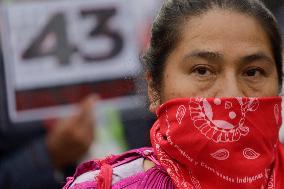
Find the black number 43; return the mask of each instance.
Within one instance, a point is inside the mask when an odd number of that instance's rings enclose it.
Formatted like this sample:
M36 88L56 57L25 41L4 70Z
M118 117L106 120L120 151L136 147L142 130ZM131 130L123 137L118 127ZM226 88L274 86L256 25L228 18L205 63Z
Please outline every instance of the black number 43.
M112 17L116 15L116 8L105 8L103 9L96 9L82 10L79 15L83 18L93 17L95 24L92 29L88 34L88 38L93 39L97 37L105 37L109 38L112 42L112 47L108 51L104 53L96 54L95 52L90 54L82 52L75 46L69 43L68 37L66 29L66 19L64 13L57 13L51 16L45 27L40 32L34 39L28 47L22 54L23 59L28 59L39 58L47 56L54 56L58 61L61 65L68 65L70 62L72 54L79 51L80 54L85 61L86 62L93 62L106 60L112 58L116 56L122 51L124 43L122 35L117 31L113 31L108 27L108 23Z

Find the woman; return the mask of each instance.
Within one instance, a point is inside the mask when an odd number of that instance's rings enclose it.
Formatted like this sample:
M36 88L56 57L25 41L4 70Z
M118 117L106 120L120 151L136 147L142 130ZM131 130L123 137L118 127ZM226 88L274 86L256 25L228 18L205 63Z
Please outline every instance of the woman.
M158 118L151 130L151 140L153 149L149 148L134 150L118 156L111 156L103 160L85 163L78 168L74 177L69 178L65 188L85 188L89 187L102 188L190 188L194 189L209 188L251 188L260 189L275 188L279 189L284 187L283 175L283 149L278 139L278 133L281 122L281 99L278 95L281 89L282 81L282 42L275 19L259 0L166 0L163 5L153 25L152 32L151 45L145 57L147 69L148 93L150 104L150 110L157 113Z

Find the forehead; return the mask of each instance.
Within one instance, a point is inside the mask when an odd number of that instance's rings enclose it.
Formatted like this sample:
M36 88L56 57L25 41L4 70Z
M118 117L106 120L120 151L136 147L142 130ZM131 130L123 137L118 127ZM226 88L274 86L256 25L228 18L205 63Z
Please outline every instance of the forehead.
M202 50L217 51L225 54L231 52L230 54L231 56L235 54L237 56L248 53L252 53L255 51L265 51L272 54L271 46L270 42L266 33L262 27L255 18L235 11L217 9L213 9L199 16L194 17L184 23L181 29L181 39L177 47L181 50L197 50L201 48Z

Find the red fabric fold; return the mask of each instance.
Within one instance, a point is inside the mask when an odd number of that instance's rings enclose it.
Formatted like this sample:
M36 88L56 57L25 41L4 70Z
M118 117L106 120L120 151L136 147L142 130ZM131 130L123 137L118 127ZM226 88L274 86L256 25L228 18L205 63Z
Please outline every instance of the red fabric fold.
M165 168L175 184L176 188L209 189L213 188L224 189L247 189L279 189L284 188L283 177L283 148L278 139L278 133L282 122L281 113L281 97L272 97L270 98L194 98L174 99L162 105L157 112L158 119L151 130L151 141L161 165Z
M98 189L111 189L112 183L112 171L113 173L111 165L107 164L103 164L101 168L101 170L99 176L97 178L97 185Z

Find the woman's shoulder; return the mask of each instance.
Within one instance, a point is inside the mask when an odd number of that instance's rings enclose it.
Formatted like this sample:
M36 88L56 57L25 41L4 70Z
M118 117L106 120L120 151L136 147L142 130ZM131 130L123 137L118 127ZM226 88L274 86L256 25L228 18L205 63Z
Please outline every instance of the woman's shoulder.
M173 186L170 178L164 170L159 164L153 152L153 148L142 148L138 149L132 150L119 155L112 155L104 159L90 161L79 165L73 177L67 178L67 183L63 189L67 189L87 188L89 187L96 188L155 188L154 184L163 184L170 187L162 187L165 188L173 188ZM145 159L147 159L154 163L153 167L145 171L144 167L144 163ZM155 178L159 179L159 182L155 182Z

